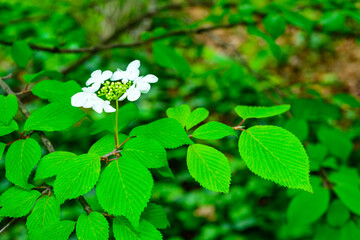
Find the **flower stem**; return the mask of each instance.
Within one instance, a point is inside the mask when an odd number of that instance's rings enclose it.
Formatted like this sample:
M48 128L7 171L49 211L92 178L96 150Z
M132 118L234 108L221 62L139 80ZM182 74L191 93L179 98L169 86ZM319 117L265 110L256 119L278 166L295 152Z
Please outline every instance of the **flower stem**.
M119 142L118 129L118 113L119 107L117 99L116 102L116 109L115 124L115 147L117 150Z

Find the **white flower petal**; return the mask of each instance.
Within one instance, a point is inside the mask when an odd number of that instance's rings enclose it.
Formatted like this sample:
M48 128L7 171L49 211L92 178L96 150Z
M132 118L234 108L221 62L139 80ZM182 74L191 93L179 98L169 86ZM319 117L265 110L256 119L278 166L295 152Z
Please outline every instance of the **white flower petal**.
M139 76L140 72L138 68L140 67L140 62L139 60L135 60L131 62L128 66L125 73L125 77L129 79L130 80L134 80Z
M103 82L108 79L112 77L113 73L111 71L107 70L108 71L104 71L101 76L101 79Z
M122 101L125 99L126 99L126 98L128 95L128 93L126 92L117 100Z
M100 70L96 70L91 73L91 78L99 78L101 76L101 72L103 71Z
M124 76L124 71L120 70L116 70L118 71L114 72L110 80L118 80L123 79L125 75Z
M142 82L137 83L136 85L136 89L137 89L142 93L148 93L151 87L149 83L141 81Z
M158 79L155 75L151 74L146 75L145 77L143 77L142 81L144 81L150 83L155 83L159 80Z
M86 94L83 93L85 92L80 92L78 93L77 93L71 97L71 105L75 107L80 107L85 103L87 99Z
M130 63L129 64L127 67L126 71L132 71L137 70L140 66L140 62L139 60L135 60Z
M95 104L92 108L93 110L100 114L101 112L102 114L103 108L103 107L101 103L97 103L99 104Z
M141 92L137 89L136 88L134 89L130 92L129 91L127 99L130 101L136 101L141 96Z
M109 101L105 101L104 104L103 108L105 112L109 112L107 113L111 112L115 112L117 110L111 106Z

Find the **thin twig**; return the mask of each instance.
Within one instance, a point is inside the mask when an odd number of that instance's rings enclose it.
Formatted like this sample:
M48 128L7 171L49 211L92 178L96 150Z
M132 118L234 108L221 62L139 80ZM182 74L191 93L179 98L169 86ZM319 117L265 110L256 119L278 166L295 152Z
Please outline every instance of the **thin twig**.
M16 221L16 218L14 218L10 220L0 231L1 234L5 229L6 229L13 223Z
M83 196L79 196L77 199L81 204L88 215L93 211L91 207Z

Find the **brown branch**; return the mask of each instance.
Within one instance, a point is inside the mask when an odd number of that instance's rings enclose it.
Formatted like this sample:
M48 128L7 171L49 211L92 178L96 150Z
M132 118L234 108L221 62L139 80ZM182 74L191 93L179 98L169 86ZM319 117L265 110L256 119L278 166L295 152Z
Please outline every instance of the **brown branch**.
M91 207L83 196L79 196L77 199L81 204L88 215L93 211Z

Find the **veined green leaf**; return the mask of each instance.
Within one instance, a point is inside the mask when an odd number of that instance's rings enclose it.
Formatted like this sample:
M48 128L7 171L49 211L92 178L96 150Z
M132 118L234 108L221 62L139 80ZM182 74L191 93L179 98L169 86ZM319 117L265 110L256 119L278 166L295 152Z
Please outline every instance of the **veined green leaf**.
M60 220L60 207L56 201L55 197L46 195L39 199L31 213L27 219L26 224L28 231L29 235L29 239L34 240L40 240L42 235L44 231L52 225L58 223Z
M151 191L153 186L153 180L149 171L139 162L123 157L122 157L117 160L111 162L102 173L98 184L97 185L96 192L100 205L109 213L117 216L122 215L129 219L129 220L133 226L138 227L141 213L144 210L151 195Z
M207 109L203 108L197 108L193 111L192 111L187 119L186 124L186 129L188 130L195 126L206 119L209 115L209 111Z
M203 187L213 191L228 193L230 184L231 176L231 171L229 163L227 159L224 154L212 147L200 144L193 144L188 147L187 158L187 165L190 173L192 177L202 185Z
M68 220L64 220L66 221L60 221L56 223L51 225L50 227L45 230L39 240L68 240L71 234L74 230L76 222Z
M163 147L168 148L176 148L183 145L188 144L192 144L192 142L179 122L174 119L166 118L152 122L146 125L136 127L130 132L130 136L142 136L158 141Z
M19 127L16 121L12 120L9 124L10 125L3 125L0 121L0 136L2 136L12 133L14 131L20 130L19 129Z
M105 217L100 213L98 212L91 212L88 216L86 212L82 213L84 214L81 214L77 221L76 228L76 233L79 240L107 240L109 237L109 224Z
M141 218L146 220L152 224L155 228L160 229L164 229L170 226L170 224L167 218L167 216L165 211L163 207L159 205L153 203L149 203L142 214Z
M23 76L26 82L30 83L35 82L45 77L48 77L52 79L60 80L63 78L63 74L57 71L51 70L44 70L34 74L24 74ZM59 90L58 88L57 90Z
M16 64L22 68L25 68L27 64L32 56L33 52L31 48L29 46L26 41L20 40L14 42L11 48L11 55Z
M48 154L43 157L40 161L37 168L35 178L33 179L37 180L52 177L58 174L61 167L62 166L76 157L76 154L70 152L62 151L57 151Z
M242 132L239 141L239 151L241 156L250 170L265 179L271 180L283 186L291 188L300 189L307 191L312 192L312 188L309 181L309 160L304 148L298 139L291 133L286 130L276 126L254 126Z
M152 224L145 220L141 220L140 223L140 231L136 231L130 224L127 219L126 219L122 217L118 217L114 219L113 223L113 227L114 235L116 240L161 240L163 239L161 234Z
M283 113L289 110L290 109L290 105L281 105L269 107L262 107L244 106L240 105L234 108L236 112L240 117L244 119L253 118L265 118L275 116Z
M32 90L31 90L33 94L43 99L47 99L51 102L65 102L69 103L71 101L71 97L76 93L81 92L81 88L79 84L74 81L60 82L62 81L52 80L43 80L35 85Z
M54 184L54 191L59 203L63 203L67 199L73 199L85 194L91 190L95 185L99 177L101 168L100 159L97 155L88 153L86 154L80 155L72 160L67 161L60 169Z
M103 137L93 144L89 150L89 153L97 154L98 156L102 156L111 152L114 151L115 147L115 139L114 134L110 134ZM119 143L120 143L124 142L127 138L127 136L123 134L119 134Z
M162 145L156 141L145 137L140 136L130 140L125 144L121 154L125 157L132 160L136 160L142 163L145 167L150 168L158 168L168 166L166 151Z
M5 97L4 95L0 95L0 107L1 111L0 118L0 125L2 122L2 125L9 125L13 118L16 114L18 110L18 104L16 96L12 94L9 95Z
M24 140L19 140L15 142L10 146L6 155L5 161L6 177L9 181L20 187L27 188L28 186L28 179L32 170L39 161L41 157L41 149L38 143L33 139L29 138Z
M198 139L219 139L232 135L236 136L235 130L231 127L219 122L209 122L199 127L194 131L193 136L194 137Z
M166 111L167 116L176 120L183 126L181 127L185 127L187 120L190 114L190 109L189 105L183 104L185 105L176 106L178 107L168 108Z
M81 109L71 106L70 103L58 102L54 102L56 103L51 103L33 112L30 116L25 123L24 130L27 131L33 130L46 131L58 131L66 129L73 125L86 115Z
M34 205L36 200L41 194L37 191L30 191L22 189L18 187L11 187L3 193L0 197L0 216L4 216L17 218L24 216L29 213L29 212Z

